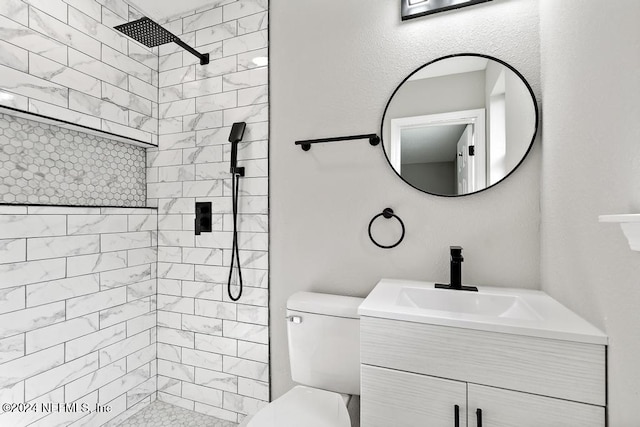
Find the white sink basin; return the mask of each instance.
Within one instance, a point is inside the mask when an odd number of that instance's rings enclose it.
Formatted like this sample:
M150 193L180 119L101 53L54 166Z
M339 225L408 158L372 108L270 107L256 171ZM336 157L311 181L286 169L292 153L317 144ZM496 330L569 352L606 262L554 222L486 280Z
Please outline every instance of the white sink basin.
M431 287L402 287L398 294L397 305L407 307L414 307L432 311L439 311L477 315L491 316L501 318L507 318L531 320L538 320L543 319L520 296L508 295L487 294L479 292L457 291L438 289Z
M478 287L478 292L438 289L434 288L434 283L386 279L382 279L360 306L358 311L359 315L430 324L523 335L594 344L608 344L606 335L542 291L512 288Z

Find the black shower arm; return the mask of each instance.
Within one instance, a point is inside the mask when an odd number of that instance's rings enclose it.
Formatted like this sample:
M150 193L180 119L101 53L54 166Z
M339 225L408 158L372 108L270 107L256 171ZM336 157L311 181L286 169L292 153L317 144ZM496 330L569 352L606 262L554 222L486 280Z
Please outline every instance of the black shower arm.
M195 49L188 45L178 38L177 38L173 41L181 47L200 59L200 65L205 65L209 63L210 61L210 57L209 53L202 54L195 50Z

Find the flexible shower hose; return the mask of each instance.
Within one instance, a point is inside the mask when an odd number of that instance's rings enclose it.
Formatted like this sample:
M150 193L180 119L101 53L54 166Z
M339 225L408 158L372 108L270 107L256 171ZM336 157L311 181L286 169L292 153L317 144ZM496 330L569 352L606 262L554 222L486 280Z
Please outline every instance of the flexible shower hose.
M229 298L233 301L238 301L242 295L243 287L243 282L239 256L238 231L237 217L238 213L239 187L240 174L234 173L232 177L232 207L233 229L232 257L231 259L227 289ZM232 282L232 278L234 267L234 260L237 261L238 281L239 290L238 295L234 297L231 290Z

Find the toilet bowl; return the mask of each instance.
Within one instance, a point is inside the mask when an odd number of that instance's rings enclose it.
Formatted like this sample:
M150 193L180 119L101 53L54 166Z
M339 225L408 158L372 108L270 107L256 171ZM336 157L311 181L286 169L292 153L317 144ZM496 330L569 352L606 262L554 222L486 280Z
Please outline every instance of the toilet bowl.
M352 420L348 408L360 390L359 321L357 309L363 299L352 297L306 292L299 292L292 295L287 302L288 337L290 365L292 378L298 385L260 410L255 414L244 419L239 427L352 427Z
M347 407L350 396L333 392L297 385L282 396L272 402L256 414L245 419L239 426L241 427L351 427L351 422Z

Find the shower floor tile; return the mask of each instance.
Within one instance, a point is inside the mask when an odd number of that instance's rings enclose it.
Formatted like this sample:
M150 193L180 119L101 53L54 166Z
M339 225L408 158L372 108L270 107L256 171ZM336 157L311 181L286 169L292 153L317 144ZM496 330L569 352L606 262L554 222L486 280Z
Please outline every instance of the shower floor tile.
M156 400L148 406L128 419L118 426L121 427L219 427L235 427L237 424L175 406L161 401Z

